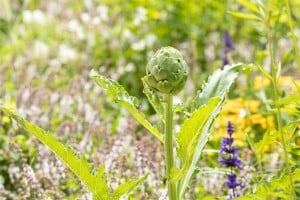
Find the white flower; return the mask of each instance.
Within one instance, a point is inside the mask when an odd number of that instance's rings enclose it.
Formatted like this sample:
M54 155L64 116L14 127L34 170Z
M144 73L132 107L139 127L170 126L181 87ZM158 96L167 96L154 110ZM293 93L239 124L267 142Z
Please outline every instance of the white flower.
M153 34L150 34L146 35L143 39L132 44L132 48L137 51L139 51L144 50L147 46L148 48L153 46L153 45L156 40L156 36Z
M76 34L77 38L80 40L84 39L84 35L85 37L84 33L83 28L79 22L77 20L73 19L74 20L69 21L68 26L69 30Z
M85 13L81 14L81 20L85 23L90 23L91 19L90 15L88 13Z
M45 24L46 22L46 17L44 13L40 10L28 11L30 10L25 10L23 13L23 19L25 23L32 23Z
M108 19L108 7L105 5L101 5L97 7L97 11L99 14L100 20L103 21L107 21Z
M42 60L46 60L48 58L49 54L49 49L48 45L44 42L39 40L37 40L34 42L33 51L33 55L35 59Z
M100 17L94 17L92 20L92 24L95 26L100 24L101 22L101 21Z
M134 35L133 34L130 30L126 28L123 32L122 34L122 38L125 40L126 40L130 41L134 39Z
M141 24L142 22L146 21L147 17L147 10L143 7L138 7L136 11L136 14L133 21L133 24L137 26Z
M61 46L60 44L58 56L60 61L62 62L60 63L67 63L71 61L74 61L76 59L77 55L77 54L76 50L65 44L62 44Z
M153 45L157 38L156 35L152 34L148 34L145 38L145 41L146 45L148 48L153 46Z

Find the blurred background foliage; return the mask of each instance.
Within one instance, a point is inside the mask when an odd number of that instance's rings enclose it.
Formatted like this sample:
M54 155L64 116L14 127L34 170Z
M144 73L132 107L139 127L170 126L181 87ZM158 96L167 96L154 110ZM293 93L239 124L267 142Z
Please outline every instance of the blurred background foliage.
M112 150L112 146L119 141L123 141L127 134L132 134L131 144L140 145L133 142L135 139L149 145L149 150L153 145L151 138L146 137L143 131L130 118L126 112L107 100L105 95L93 83L89 76L89 71L94 68L109 77L118 80L133 95L139 97L143 104L142 110L149 114L154 113L146 102L141 80L145 72L145 67L150 56L161 46L174 46L182 52L189 65L189 80L185 91L179 94L178 102L184 102L196 94L203 82L213 71L222 67L225 58L231 63L239 62L260 64L268 70L269 62L266 46L266 36L265 29L250 21L232 16L228 11L248 12L249 10L234 0L219 1L215 0L168 0L164 1L154 0L85 0L81 1L61 0L46 1L36 0L0 0L0 104L16 107L21 115L43 127L55 132L60 139L67 142L80 152L85 152L88 159L96 164L102 163ZM69 196L88 198L82 189L70 173L64 174L57 166L52 168L59 171L59 176L54 180L64 183L57 188L56 182L45 183L28 191L21 176L13 177L14 170L22 171L22 166L29 165L40 178L54 176L48 171L39 171L40 167L47 162L57 163L57 160L30 136L15 126L6 116L0 116L0 189L13 196L19 191L30 199L36 197L38 189L47 186L61 195L57 197L48 190L48 196L55 198ZM230 93L229 100L216 123L215 132L209 148L219 149L219 140L225 132L225 125L229 119L236 123L239 145L247 148L246 133L250 134L258 142L266 131L272 131L275 127L273 114L268 103L270 99L270 84L253 69L243 74ZM282 98L298 92L294 81L299 77L283 0L273 0L272 4L273 8L274 50L278 60L282 62ZM134 160L138 158L129 147L123 147L131 159L125 161L118 156L114 159L115 165L106 166L118 177L125 176L119 171L114 171L116 165L134 169ZM295 33L299 39L300 1L291 0L292 18L295 23ZM162 194L153 191L161 182L141 189L146 196L141 195L138 199L147 198L153 199ZM299 115L298 106L287 107L284 121L295 120ZM151 152L156 156L152 161L157 161L159 165L150 167L154 177L160 177L162 161L161 156ZM225 52L226 46L225 35L227 31L235 47L229 52ZM207 194L222 195L222 189L216 190L206 186ZM195 194L203 189L200 183L195 189ZM214 167L217 162L216 156L214 161L209 161ZM295 136L295 143L300 144L299 139ZM66 183L65 176L72 177ZM45 155L49 155L49 160L45 160ZM72 186L69 191L66 185ZM151 120L157 120L152 115Z

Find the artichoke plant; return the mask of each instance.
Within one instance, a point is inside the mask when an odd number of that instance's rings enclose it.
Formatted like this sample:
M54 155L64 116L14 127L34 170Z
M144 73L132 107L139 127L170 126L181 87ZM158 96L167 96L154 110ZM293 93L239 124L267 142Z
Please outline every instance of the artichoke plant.
M187 80L187 65L180 52L172 47L163 47L154 54L154 55L150 60L146 67L146 72L147 74L144 78L144 80L149 87L164 94L171 94L173 95L177 93L182 90Z

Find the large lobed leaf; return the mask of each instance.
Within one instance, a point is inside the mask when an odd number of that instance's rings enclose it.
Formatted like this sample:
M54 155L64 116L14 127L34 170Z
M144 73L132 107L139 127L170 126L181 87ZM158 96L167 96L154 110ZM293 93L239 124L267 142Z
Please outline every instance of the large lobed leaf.
M0 106L0 110L13 119L19 124L27 131L32 134L36 137L52 151L57 157L61 159L74 174L86 185L90 192L92 192L95 200L118 200L122 196L128 193L140 184L148 176L146 175L135 181L131 180L122 184L112 193L111 192L105 178L105 166L100 166L97 172L94 174L91 172L93 171L91 166L84 157L79 157L74 153L73 149L64 145L55 138L53 134L49 133L24 119L10 110Z
M195 150L197 146L199 140L205 141L206 136L203 134L209 134L201 132L201 131L209 119L211 114L215 108L221 100L219 97L216 97L211 99L207 105L202 106L192 113L191 117L182 123L181 129L177 136L177 142L178 146L177 150L177 154L182 164L181 170L174 170L172 174L171 181L176 182L180 180L187 172L191 164Z
M180 192L179 190L180 197L183 197L194 174L201 156L204 147L208 140L210 133L210 129L215 119L220 112L223 103L228 92L230 88L237 76L239 71L243 66L243 64L236 64L231 66L227 66L222 70L218 70L211 76L209 78L206 84L203 86L201 91L195 98L187 107L187 112L193 113L197 110L202 106L208 104L213 97L217 102L216 98L220 100L214 105L213 109L204 114L208 115L205 123L199 131L201 132L196 135L200 136L195 140L195 148L193 152L192 159L184 176L179 182L180 188ZM183 156L179 154L180 158Z
M162 142L163 142L163 138L161 134L159 133L158 129L152 126L150 122L146 119L144 115L138 111L138 102L137 98L134 97L129 95L127 91L119 84L115 81L105 77L99 74L94 70L92 70L90 74L90 75L97 85L104 89L111 98L114 101L121 106L125 108L134 116L137 121L145 127L145 128Z

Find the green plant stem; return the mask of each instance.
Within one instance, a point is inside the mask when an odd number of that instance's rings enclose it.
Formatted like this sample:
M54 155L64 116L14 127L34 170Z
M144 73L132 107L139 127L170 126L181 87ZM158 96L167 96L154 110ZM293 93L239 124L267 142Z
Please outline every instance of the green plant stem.
M173 167L174 163L173 148L173 132L172 128L173 120L173 96L170 94L166 94L165 96L164 94L165 106L165 121L164 134L165 138L164 146L166 158L166 171L168 186L168 192L169 200L175 200L177 199L176 184L172 183L170 183L170 179L171 171Z
M295 191L293 179L292 175L289 161L289 157L287 147L285 136L284 134L282 121L281 110L280 105L275 104L276 109L276 113L278 130L280 134L282 146L283 147L285 163L289 177L290 187L290 196L291 200L296 200L296 196ZM277 75L277 68L275 62L275 57L273 51L273 39L272 28L271 28L269 12L268 13L268 17L266 22L267 30L267 34L268 48L270 56L272 82L273 90L273 100L274 102L278 102L279 98L278 93L278 79L276 73Z
M288 22L290 30L292 37L294 47L295 55L298 69L300 72L300 59L298 47L297 42L297 38L295 34L293 26L293 22L291 18L291 13L289 4L289 0L285 0L286 6L286 10L288 18Z

